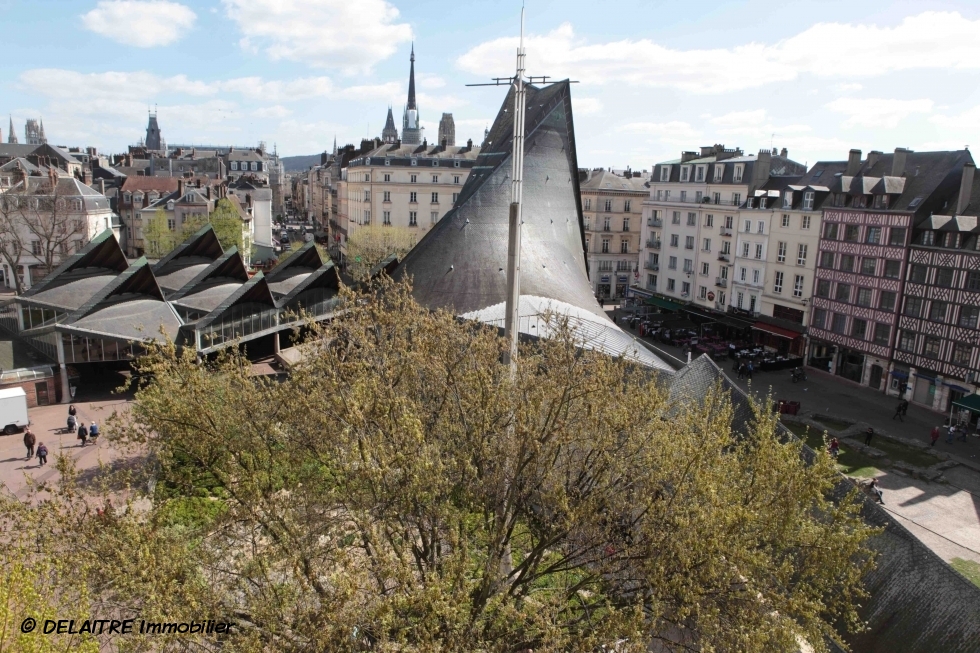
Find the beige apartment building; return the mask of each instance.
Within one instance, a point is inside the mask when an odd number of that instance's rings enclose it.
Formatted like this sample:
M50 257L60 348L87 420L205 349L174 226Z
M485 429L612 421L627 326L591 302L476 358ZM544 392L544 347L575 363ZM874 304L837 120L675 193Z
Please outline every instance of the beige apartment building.
M585 172L586 179L580 182L580 193L584 219L588 270L594 293L601 299L626 297L628 286L635 284L640 275L639 264L642 212L642 203L649 194L644 177L623 176L602 169Z
M353 236L359 226L374 224L403 227L417 230L420 238L450 210L456 201L480 151L470 140L465 146L441 146L386 144L350 161L344 171L345 183L337 185L341 195L339 220L346 233L340 245L345 252L347 239Z

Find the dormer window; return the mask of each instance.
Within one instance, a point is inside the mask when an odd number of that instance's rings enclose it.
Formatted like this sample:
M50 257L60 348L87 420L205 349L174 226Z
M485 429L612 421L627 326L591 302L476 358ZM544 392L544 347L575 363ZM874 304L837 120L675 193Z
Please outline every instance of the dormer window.
M887 195L881 194L874 196L874 208L879 209L888 209L888 199Z
M460 161L458 160L454 160L454 167L459 168L460 166Z
M670 175L670 166L661 166L661 172L660 181L664 182L669 181Z
M417 160L416 158L412 158L411 161L411 166L417 166Z
M232 161L230 164L231 170L238 170L238 162L236 161Z
M853 207L858 208L863 208L867 206L867 199L865 195L859 195L854 197L852 204Z
M173 211L174 207L174 200L168 200L167 203L167 210L169 211Z
M390 159L387 157L385 157L385 164L383 165L390 166Z
M437 160L433 160L432 162L432 166L434 167L438 167L439 165L439 161Z
M72 209L75 211L81 211L83 208L83 203L81 199L76 199L72 200Z
M695 173L695 182L701 182L705 181L705 176L706 166L700 165L702 166L697 166Z
M742 180L744 165L736 165L734 169L733 182L736 183L740 183Z
M804 193L803 206L803 210L812 210L814 207L814 199L815 193L812 191L808 191Z
M792 208L793 197L793 193L790 191L785 191L783 197L783 208L788 209Z
M688 181L690 173L690 166L682 166L681 170L681 174L680 181Z
M127 204L132 202L132 193L128 192L124 194L124 200Z
M137 203L142 203L143 199L144 198L143 193L137 192L133 197L134 201Z
M714 167L714 180L716 183L722 181L724 174L724 168L725 168L724 164L716 164Z

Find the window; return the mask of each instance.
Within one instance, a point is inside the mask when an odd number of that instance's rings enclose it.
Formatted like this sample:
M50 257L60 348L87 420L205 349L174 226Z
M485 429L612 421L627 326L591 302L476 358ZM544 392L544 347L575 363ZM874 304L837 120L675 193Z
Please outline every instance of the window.
M742 255L743 257L747 257L749 256L749 252L750 244L746 242L743 242Z
M977 328L978 321L978 317L980 317L980 307L970 306L961 306L959 316L958 325L962 327L971 328Z
M701 203L702 201L703 195L702 191L696 191L695 194L695 202L697 203Z
M853 255L843 254L845 255L841 255L840 261L840 265L839 270L846 272L853 272L855 259Z
M742 292L738 292L736 296L737 298L737 308L742 309L743 305L744 294Z
M711 239L709 238L704 238L703 241L703 251L708 252L712 251L711 250Z
M612 211L612 201L610 200L605 200L604 209L607 213Z
M925 336L924 341L922 354L927 357L935 359L939 358L941 349L941 342L939 338L934 336Z
M928 270L926 266L918 264L912 264L910 267L909 276L909 280L916 283L925 283L927 278Z
M672 224L680 225L680 212L678 211L673 211L672 214Z
M801 229L806 230L810 230L810 224L811 216L801 216Z
M827 312L825 309L820 308L816 308L813 313L812 321L811 323L814 328L823 329L825 325Z
M804 275L795 275L794 282L794 286L793 295L798 298L803 296L804 282Z
M410 203L417 203L417 192L410 192Z
M751 220L747 219L745 220L744 221L744 232L746 233L750 233L751 231Z
M415 211L410 211L409 214L409 225L412 226L416 226L417 224L417 212Z
M805 266L807 257L807 244L798 244L798 255L797 266Z
M370 180L370 173L366 173L365 172L363 181L365 182L369 182Z
M809 191L804 193L803 210L812 210L814 207L814 197L815 193L813 191Z
M657 275L651 274L647 274L647 286L651 288L655 288L657 281Z
M926 231L921 234L920 240L922 245L927 246L931 246L935 244L935 233L932 231Z
M236 161L232 161L231 164L231 170L237 170L239 169L238 162Z
M687 215L687 226L697 226L697 214L693 212L689 212Z
M459 195L459 194L460 193L456 192L452 194L452 200L454 204L458 201Z
M831 283L829 280L818 280L816 287L816 294L818 297L829 298L830 295Z
M781 293L782 291L784 276L784 272L778 271L774 273L773 293Z
M683 271L689 273L693 273L693 259L684 259L684 266Z
M980 291L980 271L969 271L966 276L964 288L971 291Z
M454 160L453 165L454 163L454 167L458 168L461 167L460 161L458 160Z
M587 210L591 210L591 200L592 199L588 198L584 200L584 209Z
M667 284L667 289L670 293L675 291L675 280L671 278L669 278Z
M897 295L894 291L881 291L879 297L878 307L883 310L893 311L895 307Z
M743 282L747 280L747 268L741 266L740 271L740 281L744 281Z
M707 291L707 287L703 286L699 286L699 299L704 300L706 299Z
M823 238L826 240L837 240L838 232L838 224L829 222L824 224L824 231Z
M670 256L668 262L668 268L674 270L678 269L677 268L677 257L675 256Z
M726 240L722 242L722 253L726 255L729 255L731 251L731 242Z
M432 192L431 195L431 203L438 203L439 201L439 193L437 192Z
M704 276L708 276L710 272L710 265L707 261L702 263L701 271L701 275Z
M709 228L713 227L713 215L708 213L705 217L705 227Z
M363 224L367 225L370 224L370 220L371 214L370 210L364 210L363 220Z
M383 194L383 201L386 202L390 202L391 200L391 196L390 191L384 191Z
M901 261L895 260L886 260L884 268L884 278L892 278L896 279L900 277L901 267Z
M861 274L868 275L874 275L876 272L876 265L877 259L873 258L866 257L861 260Z
M754 269L753 272L753 283L756 284L760 283L760 272L758 269Z
M391 225L391 212L389 211L383 211L383 224L386 225ZM414 226L411 222L409 226Z
M897 346L899 350L909 352L914 352L916 341L916 335L914 332L905 330L901 332L898 344Z
M844 230L844 235L843 240L847 242L859 242L860 230L859 226L855 225L845 225Z
M755 245L755 258L757 259L761 259L762 257L763 250L763 246L760 242Z
M670 201L671 190L665 190L664 193L664 201ZM659 192L658 190L658 194L659 196Z
M781 221L781 227L786 228L790 227L790 215L788 214L782 214Z
M606 231L611 231L611 219L608 215L604 219L604 223L603 230Z
M891 228L889 235L889 245L894 246L903 246L905 245L907 229L903 228Z
M846 334L846 328L847 316L844 314L839 314L835 313L833 318L832 329L833 332L843 335Z
M624 212L628 213L631 212L631 200L625 200L624 203Z
M863 195L859 195L854 197L852 201L852 206L859 208L863 208L867 206L867 196Z
M857 305L865 307L870 307L872 304L873 291L868 288L858 288L856 300Z
M433 160L432 163L432 167L437 167L440 165L438 160Z
M742 179L743 167L742 165L736 165L734 169L733 180L734 183L740 183Z
M883 194L879 194L874 196L874 208L881 209L887 209L887 196Z
M741 204L740 193L732 193L732 205L734 206L738 206Z
M761 220L760 219L757 223L757 233L760 234L764 234L765 222Z
M624 217L623 220L622 227L622 231L626 232L630 231L630 221L628 217Z
M705 173L705 166L696 166L696 176L695 180L698 182L704 181Z
M954 345L953 356L953 363L962 366L969 366L972 357L973 347L967 343L959 342Z
M620 253L624 254L629 253L629 240L627 239L622 239L621 242Z
M784 242L778 242L777 249L777 262L784 263L786 259L786 254L787 244Z
M688 181L689 178L690 168L689 166L681 166L681 172L680 181Z
M603 238L601 242L601 253L609 253L610 249L610 238Z
M876 345L887 346L888 344L890 333L890 325L879 323L875 325L873 340Z
M669 181L670 173L670 166L662 166L660 172L660 181Z
M42 248L40 240L31 240L31 246L32 254L35 256L42 256ZM173 229L173 227L170 228Z
M673 247L678 247L679 245L679 235L677 234L671 234L670 237L670 246Z
M391 175L387 173L385 174L384 175L384 182L390 182L391 180ZM387 159L386 162L387 164Z
M929 314L929 319L933 321L945 321L947 310L947 305L945 302L937 301L933 301L931 304Z
M168 218L168 227L171 231L175 230L175 219L171 218Z
M461 176L457 175L456 174L453 178L453 183L456 184L460 184L461 182Z
M835 299L838 301L846 302L850 301L851 288L850 284L838 283L836 287Z
M786 191L783 195L783 208L792 208L792 191ZM788 226L788 216L784 216L787 220L787 224L783 226Z
M418 163L416 158L412 158L410 164L412 166L417 166ZM414 178L415 176L413 174L413 184L414 182Z
M718 300L717 300L720 305L724 305L726 301L726 295L724 291L720 291L718 294Z
M439 179L438 175L432 175L432 183L438 183L438 179Z
M905 303L904 314L913 317L918 317L922 316L923 302L922 298L913 297L906 297Z
M854 318L852 321L851 336L862 340L865 338L867 329L867 321L862 319Z
M881 235L882 231L881 227L868 227L866 231L865 238L865 243L870 244L879 244L881 241Z
M690 283L688 282L682 282L682 295L687 297L690 293Z
M728 275L729 269L727 266L721 266L720 269L720 275L722 279L728 279Z
M834 261L835 255L833 252L823 251L820 254L820 268L833 269L834 265Z
M934 282L935 285L947 288L951 288L953 286L954 276L954 270L951 268L944 268L937 268L936 276Z

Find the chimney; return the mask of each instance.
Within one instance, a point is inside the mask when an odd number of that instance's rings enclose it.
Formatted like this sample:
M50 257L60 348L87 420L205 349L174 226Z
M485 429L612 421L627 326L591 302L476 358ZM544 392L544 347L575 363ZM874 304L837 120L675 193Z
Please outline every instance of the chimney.
M780 152L780 156L783 158L788 158L788 152L787 148L782 148Z
M868 153L866 161L869 168L874 166L879 160L882 153L878 151L873 150Z
M861 168L861 150L857 149L851 149L849 152L848 160L845 172L845 176L855 176Z
M99 186L100 194L105 195L105 180L103 179L99 179Z
M681 163L685 163L688 161L698 158L699 156L698 152L681 152Z
M891 172L891 176L896 177L900 177L904 175L907 157L909 150L905 148L895 148Z
M183 197L184 193L184 180L182 179L178 179L177 191L178 191L179 198Z
M962 214L967 208L970 202L974 177L976 166L971 162L967 162L963 167L961 182L959 192L956 209L956 214Z

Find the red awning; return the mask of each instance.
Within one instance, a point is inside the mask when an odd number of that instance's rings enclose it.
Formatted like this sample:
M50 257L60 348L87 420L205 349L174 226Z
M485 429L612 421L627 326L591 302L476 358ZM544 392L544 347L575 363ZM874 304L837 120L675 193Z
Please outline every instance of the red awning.
M752 329L762 331L784 338L792 340L802 336L802 333L799 333L792 330L762 322L757 322L753 325Z

